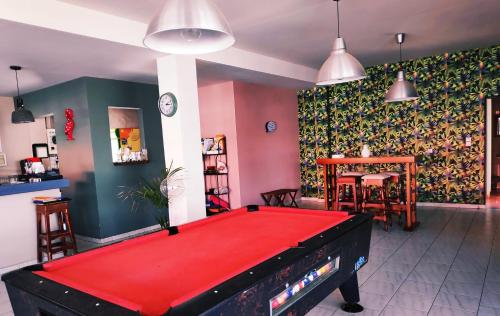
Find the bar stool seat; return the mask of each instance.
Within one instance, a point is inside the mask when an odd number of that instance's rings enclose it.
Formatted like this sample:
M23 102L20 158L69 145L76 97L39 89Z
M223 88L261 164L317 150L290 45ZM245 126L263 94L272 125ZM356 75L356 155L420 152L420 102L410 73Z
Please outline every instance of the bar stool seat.
M58 201L49 203L37 204L36 208L37 243L38 259L40 263L43 259L43 253L46 253L48 261L53 260L53 255L59 252L63 252L66 256L68 250L73 250L74 254L77 252L76 242L70 219L69 210L69 201ZM57 227L54 231L51 226L51 216L55 216Z
M349 172L345 172L341 174L342 177L357 176L362 176L366 175L366 173L360 172L355 172L347 171Z
M380 173L378 174L369 174L362 176L362 179L365 180L385 180L390 178L391 176L385 173Z
M386 174L392 177L398 177L403 175L405 173L393 171L384 171L383 174Z
M361 183L362 173L350 172L344 172L341 176L337 178L335 193L336 191L335 204L335 210L340 211L343 206L347 206L353 208L355 213L361 211L361 196L362 198ZM352 198L348 200L347 193L347 187L349 187L352 194ZM342 194L342 200L341 197L341 192Z
M367 212L369 209L374 215L374 220L380 220L384 222L384 230L388 231L388 227L391 223L390 204L389 206L388 189L391 176L383 173L377 174L369 174L362 177L363 203L362 202L363 211ZM377 199L372 198L374 191L377 191Z

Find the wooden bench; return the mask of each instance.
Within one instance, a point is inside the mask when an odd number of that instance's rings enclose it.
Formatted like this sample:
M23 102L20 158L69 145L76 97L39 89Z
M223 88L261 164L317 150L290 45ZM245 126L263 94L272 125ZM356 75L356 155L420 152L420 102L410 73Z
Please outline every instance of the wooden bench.
M266 206L272 206L273 198L276 202L273 206L287 207L298 207L296 200L296 196L299 189L277 189L279 190L268 191L270 192L261 193L261 197L262 197L264 201ZM285 200L289 197L291 201L290 201L289 205L285 205Z

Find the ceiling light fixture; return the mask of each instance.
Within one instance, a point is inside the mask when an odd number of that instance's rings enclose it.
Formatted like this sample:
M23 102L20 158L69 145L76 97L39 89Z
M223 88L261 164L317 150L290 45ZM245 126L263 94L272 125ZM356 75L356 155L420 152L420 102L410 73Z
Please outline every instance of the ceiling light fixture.
M397 74L397 79L388 91L385 97L385 102L398 102L414 100L419 98L419 97L414 85L405 79L405 72L402 65L402 45L405 39L405 33L396 33L396 41L399 45L400 58L399 61L401 67Z
M213 52L225 49L233 45L235 40L229 25L223 14L211 0L167 0L162 9L149 25L148 29L143 41L144 45L150 49L166 53L177 54L201 54Z
M317 85L328 85L342 83L362 79L366 77L365 71L361 63L353 56L347 52L345 41L340 35L339 0L334 0L337 4L337 37L334 42L331 54L321 67L317 79Z
M12 114L11 118L11 122L15 124L26 123L30 123L35 121L34 117L31 111L24 108L23 99L20 97L18 75L17 72L23 68L19 66L10 66L10 69L15 71L16 77L17 93L17 97L14 98L15 108Z

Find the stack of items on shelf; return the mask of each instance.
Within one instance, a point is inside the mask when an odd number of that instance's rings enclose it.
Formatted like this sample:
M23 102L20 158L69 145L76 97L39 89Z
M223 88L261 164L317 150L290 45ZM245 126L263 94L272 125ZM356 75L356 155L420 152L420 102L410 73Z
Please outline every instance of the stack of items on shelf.
M207 215L214 215L225 211L229 211L230 207L229 196L230 189L229 188L228 172L227 159L226 144L224 135L219 134L214 137L203 138L201 142L202 146L203 160L204 165L205 185Z

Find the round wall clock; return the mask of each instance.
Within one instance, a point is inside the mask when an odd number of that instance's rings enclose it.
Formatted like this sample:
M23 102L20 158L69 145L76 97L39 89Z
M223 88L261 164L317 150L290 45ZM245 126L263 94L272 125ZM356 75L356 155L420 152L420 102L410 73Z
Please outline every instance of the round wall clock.
M177 107L177 100L174 94L170 92L167 92L160 97L158 101L158 107L160 112L164 115L168 117L172 117L176 113Z
M268 121L267 123L266 121L265 128L267 133L272 133L276 131L277 129L277 123L274 121Z

